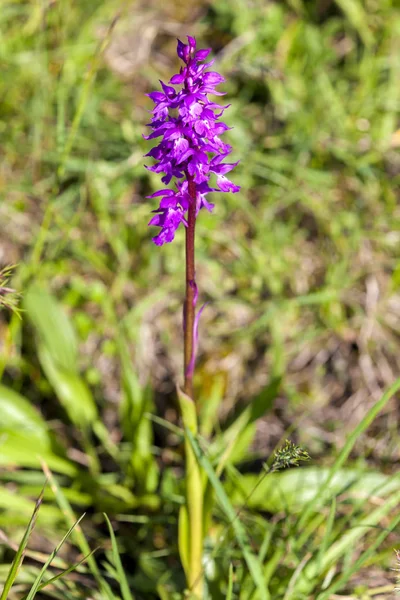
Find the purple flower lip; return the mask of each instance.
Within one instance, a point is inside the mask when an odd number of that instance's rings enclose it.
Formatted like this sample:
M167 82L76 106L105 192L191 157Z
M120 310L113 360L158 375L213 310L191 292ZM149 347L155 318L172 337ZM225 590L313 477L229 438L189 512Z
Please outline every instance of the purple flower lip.
M148 225L160 227L161 231L152 239L158 246L172 241L180 224L187 226L186 216L191 200L188 191L188 181L195 183L196 197L196 216L202 208L212 212L214 205L206 200L207 194L214 191L235 192L239 191L240 187L231 182L225 175L239 163L225 163L221 162L231 153L232 147L219 138L224 132L230 129L220 118L229 105L222 106L210 100L207 94L224 95L215 88L226 80L217 72L207 70L214 64L214 60L204 63L212 49L196 49L196 39L187 35L187 45L178 39L177 54L184 64L179 73L172 76L168 84L160 80L162 91L155 91L147 94L154 103L152 120L148 125L152 132L143 138L147 140L161 138L161 141L145 155L155 159L155 165L145 167L150 171L163 174L161 181L167 186L174 178L176 189L165 188L147 197L150 198L161 197L158 207ZM210 187L210 176L216 176L216 187Z

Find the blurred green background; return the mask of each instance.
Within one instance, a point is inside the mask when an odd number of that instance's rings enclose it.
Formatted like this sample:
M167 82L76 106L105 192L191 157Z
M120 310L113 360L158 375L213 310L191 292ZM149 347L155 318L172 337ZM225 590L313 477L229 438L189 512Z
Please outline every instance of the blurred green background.
M181 377L184 238L181 230L173 244L155 248L147 223L155 202L144 197L159 188L159 178L143 169L149 144L142 138L152 104L145 95L177 71L176 38L195 34L199 47L211 47L218 71L226 77L227 123L234 128L225 135L240 162L232 179L241 186L240 194L214 194L214 214L200 214L197 230L197 275L201 302L209 301L202 317L196 384L205 439L212 435L216 453L233 434L237 415L243 417L240 442L229 460L243 473L253 472L288 435L308 450L318 467L331 464L343 442L400 372L400 214L398 193L400 180L400 6L396 0L223 0L123 2L119 0L2 1L0 18L0 266L16 265L10 284L19 294L20 315L6 309L0 313L0 465L1 469L0 528L13 539L27 521L43 480L41 460L55 473L67 499L78 512L89 510L88 536L92 547L107 534L100 513L105 510L114 519L128 565L135 563L135 586L151 599L160 571L156 550L172 572L176 563L175 510L181 499L174 479L182 466L174 383ZM352 465L386 476L394 472L399 459L398 405L392 400L352 447ZM39 521L40 547L59 530L63 516L49 488ZM296 559L282 570L283 581L297 567ZM388 583L379 566L374 582ZM382 550L382 564L390 562L390 551ZM7 546L1 551L6 565L10 556ZM273 599L284 597L277 583ZM259 511L276 511L260 502ZM245 407L258 407L250 418Z

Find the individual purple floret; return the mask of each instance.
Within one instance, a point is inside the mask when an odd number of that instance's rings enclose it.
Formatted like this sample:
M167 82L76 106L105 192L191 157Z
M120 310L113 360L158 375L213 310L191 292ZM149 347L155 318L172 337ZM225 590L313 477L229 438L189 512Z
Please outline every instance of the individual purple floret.
M232 148L218 137L230 128L219 119L228 106L221 106L208 99L207 94L224 95L214 88L225 80L221 75L213 71L206 71L215 61L202 64L212 50L208 49L196 51L196 40L188 35L188 45L178 40L177 54L185 64L177 75L172 76L168 86L160 80L162 91L156 91L148 94L155 104L152 121L147 125L153 130L145 139L162 138L161 142L146 155L155 159L156 164L147 168L151 171L164 174L161 181L167 186L174 177L176 189L166 188L153 194L148 198L161 197L160 204L149 224L161 227L161 232L152 240L158 245L171 242L180 223L187 227L187 212L191 203L196 201L196 216L201 208L211 211L214 205L206 201L206 195L212 191L237 192L240 188L229 180L226 176L238 163L223 163L224 159L231 153ZM216 175L216 187L211 187L209 181L212 173ZM178 92L173 86L180 86Z

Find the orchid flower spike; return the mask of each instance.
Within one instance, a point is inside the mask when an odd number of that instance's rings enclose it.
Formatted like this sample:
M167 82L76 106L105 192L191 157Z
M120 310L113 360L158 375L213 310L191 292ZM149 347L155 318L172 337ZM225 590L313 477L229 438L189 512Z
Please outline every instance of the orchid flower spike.
M160 81L162 91L156 91L147 95L154 101L153 118L148 125L152 131L145 139L162 138L159 144L146 154L156 160L155 165L146 167L151 171L164 174L161 180L167 187L173 180L175 187L168 187L154 193L148 198L160 198L159 206L148 225L161 227L161 231L152 239L158 246L172 241L180 224L187 226L187 211L192 200L189 191L189 183L195 184L196 196L196 216L203 207L211 211L214 205L206 201L206 196L212 191L237 192L240 188L229 180L225 175L239 163L223 162L233 149L219 138L229 127L219 119L228 106L221 106L208 98L208 94L224 95L216 90L216 86L225 81L221 75L209 69L215 61L204 63L211 50L207 49L196 50L196 39L187 35L188 45L178 40L177 54L184 64L178 73L171 78L168 85ZM211 187L210 179L211 175L215 176L217 187Z

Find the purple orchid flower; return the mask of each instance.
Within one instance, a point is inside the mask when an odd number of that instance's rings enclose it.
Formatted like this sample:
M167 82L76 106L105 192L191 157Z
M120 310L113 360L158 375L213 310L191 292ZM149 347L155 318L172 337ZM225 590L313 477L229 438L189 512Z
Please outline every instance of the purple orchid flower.
M153 118L148 125L152 131L145 139L162 138L159 144L146 154L156 161L154 165L145 167L150 171L163 174L162 182L167 185L174 179L176 190L163 189L148 198L162 196L160 203L148 225L161 227L161 232L152 239L158 246L172 241L180 224L187 226L187 213L191 200L188 190L188 182L195 186L196 202L196 216L203 207L211 211L214 205L206 200L206 195L212 191L237 192L240 188L229 180L225 175L239 163L222 163L231 151L231 146L221 141L220 137L229 127L219 120L227 106L221 106L208 99L207 94L224 95L216 90L217 86L226 80L216 72L207 70L214 62L203 63L212 50L208 49L196 50L196 39L187 35L188 45L178 40L177 51L178 56L184 63L179 72L170 79L169 84L160 81L162 90L148 94L154 103ZM210 187L210 178L212 174L216 176L216 187Z

